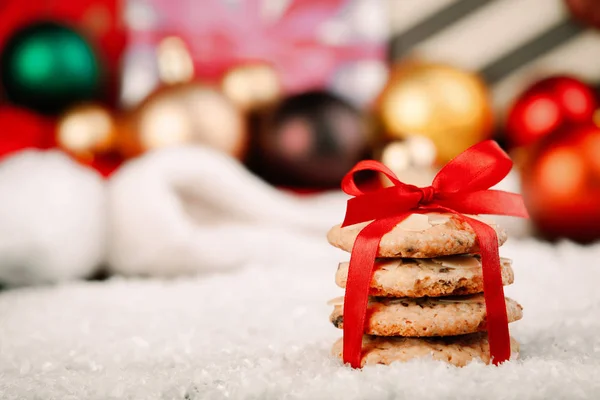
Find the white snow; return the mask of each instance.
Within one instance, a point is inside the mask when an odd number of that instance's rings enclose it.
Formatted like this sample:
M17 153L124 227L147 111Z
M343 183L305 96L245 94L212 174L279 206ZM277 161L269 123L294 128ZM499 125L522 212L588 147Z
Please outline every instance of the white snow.
M565 242L552 245L528 239L509 240L500 253L514 259L516 281L506 292L524 306L524 319L511 325L512 334L522 343L521 359L498 367L474 363L461 369L428 360L351 370L329 356L330 345L342 334L328 322L328 300L343 293L333 282L337 261L348 259L348 255L327 245L324 238L305 239L296 239L297 252L272 248L272 260L249 265L228 273L172 280L114 278L105 282L76 282L54 287L23 288L0 292L0 398L8 399L344 399L600 399L600 263L600 245L584 247Z

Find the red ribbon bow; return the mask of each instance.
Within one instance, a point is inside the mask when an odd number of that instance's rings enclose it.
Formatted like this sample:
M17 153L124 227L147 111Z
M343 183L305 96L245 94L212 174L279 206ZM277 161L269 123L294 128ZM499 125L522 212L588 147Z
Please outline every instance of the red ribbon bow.
M479 245L483 274L484 295L487 315L487 326L490 354L495 365L510 359L510 340L498 250L498 240L495 230L487 224L462 214L485 214L506 215L529 218L520 194L488 189L503 179L511 170L512 162L508 156L494 141L488 140L472 146L445 165L437 174L431 186L422 188L402 183L389 168L376 161L370 160L359 162L345 177L342 182L343 191L354 197L348 200L343 227L372 220L358 235L353 247L350 262L344 302L343 347L343 360L354 368L361 367L362 335L363 337L370 284L381 237L410 215L416 213L441 212L452 213L470 225L476 234ZM354 181L354 173L369 170L384 173L392 182L394 186L368 191L361 191Z

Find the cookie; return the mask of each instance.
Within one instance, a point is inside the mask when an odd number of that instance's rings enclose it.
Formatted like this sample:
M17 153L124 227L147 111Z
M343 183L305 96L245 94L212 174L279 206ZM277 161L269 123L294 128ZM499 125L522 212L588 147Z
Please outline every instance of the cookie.
M474 334L436 338L377 337L373 336L364 336L361 366L380 364L388 365L396 361L405 362L417 358L430 357L435 360L443 361L459 367L465 366L475 359L479 359L486 364L490 364L489 345L486 333L474 333ZM342 360L343 341L340 339L333 345L332 354ZM519 343L511 336L511 360L519 357Z
M432 258L450 255L479 253L479 247L475 233L471 227L453 214L429 213L431 214L413 214L383 236L380 242L378 256L386 258ZM341 228L341 224L334 226L328 233L327 237L330 244L343 250L351 252L355 240L359 232L369 223L362 223ZM498 237L498 244L502 245L507 239L506 232L494 223L475 216L495 229Z
M433 259L380 259L376 262L369 294L373 296L394 297L434 297L454 295L463 295L483 292L483 278L480 258L476 256L447 256ZM515 281L510 259L502 258L500 263L503 285L509 285ZM345 262L339 264L336 274L336 284L342 288L346 287L349 263Z
M486 330L486 310L483 294L477 294L468 296L431 298L370 298L368 306L364 333L379 336L408 336L412 337L449 336L467 334ZM512 299L506 298L506 302L508 321L513 322L522 318L522 307ZM330 317L330 321L338 328L343 329L343 298L339 299Z

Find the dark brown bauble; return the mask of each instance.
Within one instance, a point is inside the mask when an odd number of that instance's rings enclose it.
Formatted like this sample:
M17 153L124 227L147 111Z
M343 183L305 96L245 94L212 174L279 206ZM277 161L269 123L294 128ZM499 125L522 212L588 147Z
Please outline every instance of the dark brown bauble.
M348 103L332 94L324 91L312 91L289 97L280 103L265 119L260 132L255 153L255 170L263 177L274 184L290 187L301 187L317 189L339 187L343 176L359 161L369 155L371 148L367 126L364 116Z
M600 239L600 127L590 123L583 125L566 127L554 133L523 157L521 162L523 187L523 196L532 219L542 235L549 238L567 238L584 242Z

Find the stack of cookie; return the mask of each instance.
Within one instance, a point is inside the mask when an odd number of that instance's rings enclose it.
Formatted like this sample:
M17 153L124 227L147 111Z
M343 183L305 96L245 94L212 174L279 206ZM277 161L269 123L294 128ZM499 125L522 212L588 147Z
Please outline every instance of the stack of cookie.
M370 296L364 330L362 364L388 364L395 361L406 361L413 358L431 356L458 366L464 366L476 357L489 364L490 360L486 328L486 311L483 293L483 276L476 235L470 226L451 214L413 214L382 237L370 287ZM343 228L336 226L327 234L330 244L350 252L358 233L367 224L358 224ZM344 328L343 296L330 302L334 307L330 320L338 328ZM522 318L522 307L513 300L505 298L509 323ZM502 283L509 286L514 278L510 260L501 258ZM340 263L336 275L336 284L345 289L348 272L348 263ZM506 232L490 221L475 217L490 225L497 233L500 246L507 240ZM333 353L342 359L342 338L333 345ZM514 356L518 354L518 343L511 337L511 349Z

